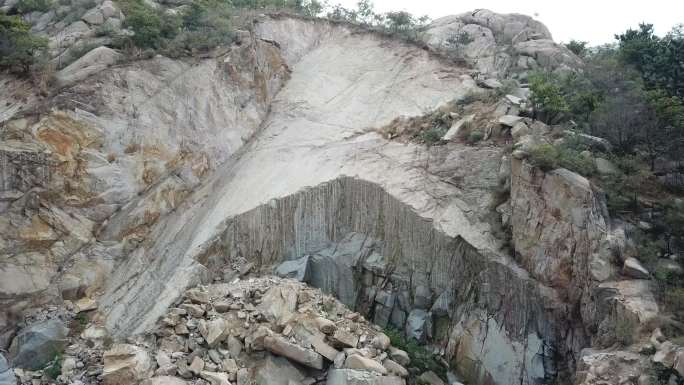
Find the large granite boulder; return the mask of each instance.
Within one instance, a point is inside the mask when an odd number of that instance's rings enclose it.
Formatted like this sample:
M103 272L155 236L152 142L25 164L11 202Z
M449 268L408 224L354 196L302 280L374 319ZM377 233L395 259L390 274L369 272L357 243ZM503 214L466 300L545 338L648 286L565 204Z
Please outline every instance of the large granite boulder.
M67 328L59 319L53 319L33 324L22 330L16 335L11 344L9 350L10 357L14 366L27 369L35 370L42 369L58 355L62 353L66 343L66 339L68 332Z

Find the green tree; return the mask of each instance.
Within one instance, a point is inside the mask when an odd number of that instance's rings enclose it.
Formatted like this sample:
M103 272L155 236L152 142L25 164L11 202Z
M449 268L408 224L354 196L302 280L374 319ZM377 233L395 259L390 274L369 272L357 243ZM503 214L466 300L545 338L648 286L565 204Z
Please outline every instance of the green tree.
M582 57L586 55L588 42L584 41L572 40L569 43L565 44L566 48L567 48L571 51L578 56Z
M569 110L569 105L554 75L542 72L538 72L529 76L529 85L531 93L530 99L534 112L534 118L539 119L550 124L555 124L562 120L564 116Z
M18 16L9 16L4 13L0 12L0 68L13 70L17 70L26 74L30 71L31 65L35 62L37 55L45 50L47 46L47 39L34 35L30 31L30 25L24 21Z

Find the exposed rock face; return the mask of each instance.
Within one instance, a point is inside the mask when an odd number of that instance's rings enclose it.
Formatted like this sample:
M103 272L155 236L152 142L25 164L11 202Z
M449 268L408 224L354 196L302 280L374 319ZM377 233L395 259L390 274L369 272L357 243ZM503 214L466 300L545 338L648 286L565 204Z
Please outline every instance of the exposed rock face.
M543 24L526 15L514 14L497 14L488 10L482 9L471 12L440 18L432 22L427 28L423 38L429 46L464 59L480 71L488 74L501 76L510 72L519 73L542 68L549 70L570 70L578 68L582 65L581 60L566 48L553 42L550 32Z
M41 105L36 96L23 96L21 80L0 79L10 92L0 94L0 158L3 168L0 177L0 304L9 316L0 315L0 337L11 335L20 310L47 302L90 297L104 289L98 321L80 336L101 351L108 329L116 339L156 330L158 341L116 346L104 354L104 383L183 383L174 376L217 384L310 384L317 381L290 360L316 370L333 366L324 380L331 385L404 385L409 357L369 331L361 312L382 327L392 326L428 344L474 384L534 384L572 378L580 350L591 343L607 347L620 338L615 332L619 320L629 320L628 331L658 314L648 281L618 279L619 250L601 196L585 178L566 170L540 171L524 161L525 150L548 139L550 128L517 115L524 104L525 90L501 100L486 119L475 113L455 118L442 146L431 147L385 139L379 130L399 117L417 117L453 101L463 101L482 92L468 70L418 47L342 24L263 15L231 50L188 61L159 57L112 67L119 53L100 47L57 73L63 89ZM539 67L562 71L579 67L579 59L553 42L544 25L522 15L499 15L483 10L435 21L424 34L429 45L438 50L457 48L468 62L489 75L518 74ZM95 32L92 26L123 19L115 4L106 1L54 35L50 46L60 57ZM357 311L331 322L295 281L255 289L244 275L275 270L277 274L309 283ZM475 125L488 135L516 139L516 158L510 159L500 145L466 146L461 139ZM492 217L511 227L515 256L509 256L491 224ZM511 200L495 201L492 191L510 186ZM474 40L452 48L450 37L464 33ZM203 288L185 289L214 279L234 283ZM21 111L40 107L51 112L21 117ZM243 356L265 360L250 368L239 360ZM425 374L424 381L440 385L441 379ZM311 305L316 317L302 318ZM479 82L494 89L501 81Z

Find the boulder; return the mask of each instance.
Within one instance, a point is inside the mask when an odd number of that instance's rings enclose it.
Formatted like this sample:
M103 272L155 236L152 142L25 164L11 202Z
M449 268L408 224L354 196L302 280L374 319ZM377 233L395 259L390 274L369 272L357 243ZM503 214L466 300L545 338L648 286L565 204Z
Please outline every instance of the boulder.
M104 23L105 19L101 10L97 8L93 8L85 13L82 17L81 19L87 23L91 25L100 25Z
M227 336L229 324L227 320L223 318L217 318L204 323L200 323L200 327L199 329L202 336L206 341L209 346L213 348L223 341Z
M153 362L147 351L137 346L128 344L116 344L110 349L104 352L103 357L104 361L104 365L102 374L105 385L127 385L140 382L151 376L153 367Z
M523 120L523 118L519 116L513 115L503 115L505 116L501 116L498 120L498 124L499 123L502 125L510 127L514 127L517 123Z
M313 349L318 353L330 361L334 361L337 356L340 352L328 344L321 338L314 337L310 341Z
M382 333L378 333L371 341L371 345L375 348L383 351L387 349L390 345L390 340L388 336L386 334Z
M297 288L293 285L286 285L284 286L279 286L269 289L263 297L261 302L258 307L259 311L264 315L269 322L274 322L281 324L287 321L292 315L296 308L297 300Z
M9 354L14 366L16 367L34 370L42 369L59 354L63 351L66 341L68 330L60 320L54 319L33 324L19 332L12 342L9 349Z
M337 329L334 333L330 338L332 342L336 345L341 347L345 347L356 348L358 343L358 337L349 332L345 331L341 329Z
M474 120L476 115L472 114L464 117L458 120L452 124L450 128L442 138L442 140L449 141L463 136L466 134L465 132L469 125L471 125Z
M141 385L187 385L188 383L184 380L180 378L171 376L156 376L158 377L153 377L145 380L141 382Z
M418 382L421 383L429 385L445 385L444 381L432 371L428 371L423 373L418 377Z
M428 335L428 329L430 325L429 320L430 316L428 312L422 309L413 309L409 314L406 324L406 336L416 339L420 343L425 342Z
M388 351L389 352L389 356L392 360L405 367L406 365L407 367L410 363L410 358L408 354L408 353L403 350L391 346Z
M382 364L384 366L388 373L397 375L401 377L407 377L409 373L408 370L401 365L394 361L388 358L383 361Z
M372 371L385 375L387 373L387 369L380 363L370 358L364 357L358 354L352 354L346 358L344 365L345 368L352 369Z
M280 336L268 336L264 338L264 348L274 354L282 356L302 364L319 370L323 368L323 361L322 356L314 351L289 342Z
M502 87L503 85L501 82L496 79L492 78L488 78L484 80L477 83L479 85L485 88L492 89L497 89Z
M109 19L110 18L118 18L120 14L120 11L116 5L110 0L106 0L101 4L100 9L101 12L104 17L105 18Z
M65 87L79 82L92 75L100 72L119 61L122 55L108 47L97 47L89 52L65 68L61 70L55 75L57 83L60 87Z
M16 379L12 370L10 367L8 362L1 352L0 354L0 385L16 385Z
M285 358L268 355L264 361L263 364L256 368L255 377L255 381L257 385L290 385L291 382L298 384L302 382L306 376L301 370L296 367ZM241 375L238 375L238 384L240 384Z
M284 278L293 278L301 282L306 282L309 278L309 264L310 256L305 256L295 260L286 261L282 263L276 268L275 273L278 276Z
M212 385L230 385L228 378L228 373L219 372L203 371L200 373L200 377L207 381Z
M599 157L596 157L594 160L596 168L599 173L604 175L617 173L616 172L618 171L616 167L612 162L607 159Z
M530 134L530 130L526 123L524 121L520 121L514 125L511 129L511 135L515 141L519 140L522 137L526 135Z
M646 268L634 257L628 257L625 261L623 265L622 273L626 276L636 279L650 279L650 274Z
M376 385L377 374L373 372L349 369L331 369L328 373L326 385Z

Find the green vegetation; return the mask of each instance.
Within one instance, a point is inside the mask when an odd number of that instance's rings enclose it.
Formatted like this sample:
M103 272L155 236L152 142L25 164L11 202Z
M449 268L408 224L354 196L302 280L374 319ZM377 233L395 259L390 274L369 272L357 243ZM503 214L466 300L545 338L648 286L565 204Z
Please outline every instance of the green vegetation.
M44 374L50 378L54 380L61 374L61 369L63 358L62 353L57 353L52 361L44 370Z
M563 166L588 177L606 192L608 208L612 215L632 224L630 232L639 259L656 278L660 303L679 320L684 320L684 276L662 266L671 254L681 254L684 249L684 182L681 177L684 172L684 104L684 35L682 26L677 27L663 37L655 36L651 24L643 24L616 36L616 44L588 49L584 42L571 41L566 47L585 59L585 66L582 72L561 74L544 72L532 73L529 79L534 117L550 124L573 126L575 130L607 139L614 147L610 154L601 154L615 165L616 171L599 176L590 157L582 154L584 150L565 144L558 146L544 145L533 149L530 158L533 163L545 170ZM663 178L669 174L680 175L674 178ZM647 226L637 226L641 222L647 222Z
M22 14L36 11L41 12L45 12L51 9L52 5L52 0L19 0L15 7L18 13Z
M484 138L484 134L481 131L477 130L473 130L475 131L471 131L465 141L469 144L474 144L480 141Z
M30 25L22 20L20 16L8 16L0 11L0 69L8 69L11 71L28 74L32 66L36 61L39 55L43 53L47 46L47 39L33 35L30 31Z
M446 380L446 376L447 368L440 364L435 355L434 355L429 352L414 339L406 337L403 334L400 330L391 327L385 329L384 332L390 339L391 345L407 352L411 360L410 366L413 367L418 368L421 373L427 371L432 371L442 378L444 380Z

